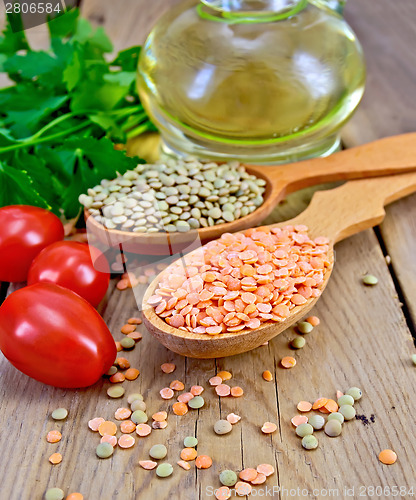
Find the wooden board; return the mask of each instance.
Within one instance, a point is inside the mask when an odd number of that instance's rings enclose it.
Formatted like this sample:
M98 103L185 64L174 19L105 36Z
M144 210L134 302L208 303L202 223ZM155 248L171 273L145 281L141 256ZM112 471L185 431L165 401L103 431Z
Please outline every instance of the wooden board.
M93 454L99 439L87 427L88 420L96 416L112 419L114 411L127 402L108 399L105 393L108 381L82 391L64 391L44 386L20 374L2 358L0 365L0 449L6 458L0 463L1 498L24 500L41 498L47 487L60 486L65 492L80 491L86 500L146 500L207 499L212 488L220 486L217 473L226 468L237 470L264 462L274 464L277 472L265 482L268 488L279 486L287 490L300 488L300 492L275 492L274 498L305 498L304 488L309 498L349 498L344 488L355 488L354 496L370 496L369 486L416 487L416 452L413 446L413 416L416 410L414 369L409 358L415 351L410 333L411 317L405 318L398 295L415 318L416 291L414 287L416 238L414 222L416 200L415 195L390 207L381 231L382 243L392 258L392 267L387 267L380 243L373 231L367 231L336 246L336 266L328 288L314 311L321 319L321 325L306 337L307 347L295 353L288 348L288 342L295 334L290 330L258 350L232 358L207 361L185 359L173 354L160 345L141 327L143 339L133 352L125 354L142 373L137 381L124 383L128 393L143 392L150 413L171 407L172 402L161 401L158 391L175 378L182 380L188 390L192 384L204 385L206 407L181 418L169 413L167 429L154 431L151 436L138 441L132 450L117 450L112 459L100 461ZM343 134L344 142L349 146L391 134L410 131L415 128L413 97L416 90L414 55L410 49L414 35L414 2L407 0L394 4L386 0L375 3L352 0L347 7L347 15L363 42L369 64L367 93L362 106ZM321 446L313 453L303 450L290 422L299 400L333 395L337 389L345 390L352 385L361 386L365 395L357 405L358 412L369 419L373 413L375 422L365 425L359 420L346 423L341 437L332 439L320 432L316 434ZM171 2L87 0L83 11L95 22L104 23L119 48L141 42L153 21ZM114 282L102 311L116 339L123 337L118 331L129 316L137 314L135 299L131 291L121 292L114 289ZM215 463L210 470L186 472L176 466L183 437L196 433L199 440L198 452L212 455ZM138 467L138 460L147 459L149 447L158 442L167 444L169 451L167 459L176 468L171 478L162 480ZM234 373L230 384L244 387L245 395L239 399L218 399L206 381L222 368ZM278 207L268 222L289 219L306 206L311 194L310 189L295 195ZM216 436L211 429L215 421L233 411L243 418L228 436ZM377 461L377 453L384 448L395 448L400 460L393 466L384 466ZM66 422L56 424L49 418L50 412L61 405L71 411ZM374 288L364 288L359 279L366 272L374 273L381 282ZM46 433L53 428L62 429L62 442L54 445L45 442ZM293 354L299 363L293 370L279 368L281 356ZM264 436L259 429L266 420L278 423L278 431L272 436ZM158 367L165 361L174 361L178 368L170 375L163 374ZM48 456L56 450L63 454L63 463L53 467L48 462ZM260 375L267 368L274 374L274 382L265 382ZM388 498L385 492L372 498ZM398 282L393 282L392 269Z

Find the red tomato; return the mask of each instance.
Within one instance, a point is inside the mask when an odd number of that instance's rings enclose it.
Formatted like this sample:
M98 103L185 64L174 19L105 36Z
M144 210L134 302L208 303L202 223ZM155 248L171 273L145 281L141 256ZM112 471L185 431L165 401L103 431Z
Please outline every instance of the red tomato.
M43 383L63 388L77 388L91 386L112 366L117 354L114 340L104 321L98 313L86 300L69 290L51 283L39 283L15 291L6 299L0 309L0 349L6 357L18 370Z
M64 228L58 217L44 209L37 207L21 205L13 205L0 208L0 281L13 282L26 281L29 268L33 260L46 246L63 239L64 235Z
M98 249L85 243L69 241L60 241L48 246L35 258L30 268L28 276L28 285L40 282L52 282L69 289L77 293L89 302L96 308L103 298L108 288L110 277L109 273L105 273L97 271L93 264L99 259L100 261L100 268L104 268L105 257ZM108 262L107 267L109 270Z

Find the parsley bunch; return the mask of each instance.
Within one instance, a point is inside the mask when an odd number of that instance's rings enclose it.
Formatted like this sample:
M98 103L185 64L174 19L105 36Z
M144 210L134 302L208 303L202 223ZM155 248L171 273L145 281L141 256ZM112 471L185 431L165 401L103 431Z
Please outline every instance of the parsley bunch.
M0 72L6 72L15 85L0 90L0 206L12 204L28 204L43 207L70 218L75 217L79 212L78 196L105 178L110 179L135 167L140 159L127 157L116 145L154 128L143 109L135 90L136 71L140 47L134 47L120 52L113 61L108 62L104 55L113 52L112 44L102 28L94 30L88 21L80 17L77 8L48 21L50 48L46 51L32 51L23 32L13 33L8 23L0 40Z

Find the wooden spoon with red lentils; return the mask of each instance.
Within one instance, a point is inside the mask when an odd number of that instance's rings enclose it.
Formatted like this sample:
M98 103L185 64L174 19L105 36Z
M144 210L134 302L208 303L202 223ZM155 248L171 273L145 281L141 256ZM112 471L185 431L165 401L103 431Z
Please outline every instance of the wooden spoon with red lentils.
M384 217L384 205L416 191L416 174L403 174L349 182L335 189L316 193L307 209L294 219L283 223L260 227L233 234L227 233L176 261L160 274L149 287L143 299L144 322L150 332L164 345L173 351L183 355L198 358L222 357L241 353L258 347L283 331L303 317L315 304L326 286L333 267L333 248L334 244L356 233L380 223Z

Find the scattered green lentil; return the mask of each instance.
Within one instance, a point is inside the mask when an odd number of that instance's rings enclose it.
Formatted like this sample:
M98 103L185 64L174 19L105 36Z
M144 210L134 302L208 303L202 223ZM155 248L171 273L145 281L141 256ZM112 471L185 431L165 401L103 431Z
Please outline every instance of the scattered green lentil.
M291 342L291 347L295 349L300 349L304 347L306 343L306 340L302 337L295 337Z
M196 447L198 443L198 439L192 436L187 436L189 437L185 437L184 441L184 445L185 447L194 448Z
M335 420L339 421L341 424L344 423L344 415L338 412L334 412L330 414L329 413L327 421Z
M238 479L237 475L234 471L230 470L225 470L220 473L219 478L220 482L225 486L226 486L230 487L235 485Z
M123 396L125 392L125 389L120 385L113 385L107 389L107 395L112 398L119 398Z
M297 330L302 334L307 334L311 332L312 332L313 328L314 328L310 323L306 321L302 321L297 324Z
M311 415L313 416L309 417L308 423L312 426L314 430L319 430L323 428L325 424L325 419L323 416L319 415Z
M324 428L325 433L329 436L331 437L335 437L340 435L342 431L342 425L339 420L333 419L327 422Z
M352 396L356 402L357 401L362 398L362 390L357 387L353 387L349 389L346 392L346 394Z
M143 401L143 399L144 399L142 395L138 393L134 393L130 395L129 395L127 400L129 404L133 403L135 400L139 400Z
M218 420L214 425L214 429L215 433L219 435L223 435L228 433L231 432L232 428L232 424L227 420Z
M411 359L414 365L416 365L416 354L413 354L411 357Z
M377 284L378 283L378 279L374 275L368 274L367 274L363 276L362 280L363 284L369 286L373 286Z
M205 402L203 397L201 396L195 396L195 397L191 399L188 403L188 406L193 409L198 409L204 406Z
M63 500L65 496L64 492L62 489L58 488L51 488L47 490L45 494L45 500Z
M64 408L59 408L55 410L54 410L51 415L54 420L64 420L68 415L68 410Z
M141 400L134 400L131 404L130 406L132 411L134 412L138 410L140 410L143 412L145 412L147 408L147 406L145 402Z
M108 370L106 374L107 376L111 376L115 374L118 370L116 366L111 366L109 370Z
M341 413L344 417L345 420L351 420L355 417L356 413L356 411L354 407L350 405L344 405L339 408L339 413Z
M135 424L140 424L148 422L148 417L146 413L144 411L140 410L137 410L133 412L130 418Z
M166 457L167 455L167 449L165 445L161 444L157 444L157 445L152 446L149 452L150 457L157 459L162 459Z
M304 423L299 425L296 427L296 434L300 437L305 437L305 436L313 434L314 429L312 425L308 423Z
M347 394L346 394L338 398L337 402L339 406L340 407L344 405L354 405L355 401L353 397L351 395Z
M307 435L302 438L302 445L305 449L310 450L316 449L318 446L318 441L315 436L311 435Z
M99 458L104 458L102 459L108 458L113 455L114 450L113 446L109 443L107 442L103 442L98 445L96 449L96 453Z
M159 477L164 478L170 476L173 472L173 467L171 464L167 463L162 463L161 465L160 463L156 469L156 475Z
M229 222L249 214L262 204L266 181L247 173L244 167L237 162L219 165L213 162L205 163L190 158L185 160L172 159L152 165L140 165L113 180L102 180L100 185L90 189L79 197L79 202L89 209L95 219L109 229L119 229L138 233L167 231L172 232L186 232L193 228L212 226L226 221Z
M124 337L120 342L120 343L124 350L125 349L133 349L135 345L135 340L129 337Z

